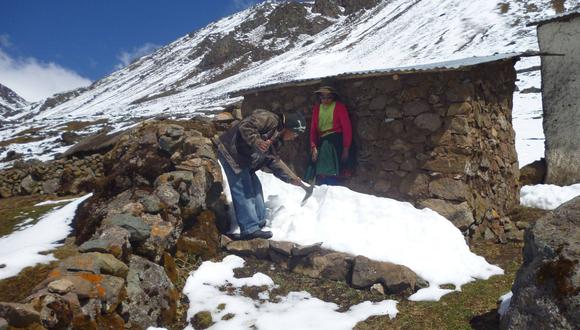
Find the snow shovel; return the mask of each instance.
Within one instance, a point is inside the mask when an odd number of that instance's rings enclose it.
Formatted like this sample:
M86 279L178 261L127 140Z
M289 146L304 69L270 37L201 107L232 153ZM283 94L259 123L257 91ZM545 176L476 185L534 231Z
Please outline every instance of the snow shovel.
M302 182L302 180L284 163L281 159L279 162L281 169L294 180L295 180L300 183L300 185L305 191L305 195L301 202L301 206L305 205L307 200L311 197L314 187L314 183L309 186L308 186Z

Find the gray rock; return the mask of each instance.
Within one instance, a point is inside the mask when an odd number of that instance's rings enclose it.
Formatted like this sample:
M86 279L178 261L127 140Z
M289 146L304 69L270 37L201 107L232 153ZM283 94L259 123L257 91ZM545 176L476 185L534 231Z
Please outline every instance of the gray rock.
M159 149L160 149L167 152L167 153L171 154L176 150L178 145L183 141L183 138L176 138L168 136L161 136L158 141L159 145Z
M373 293L381 295L385 295L385 291L383 285L379 283L376 283L371 286L370 291Z
M427 103L423 101L414 101L404 105L403 110L404 114L410 116L416 116L422 113L430 111L430 105Z
M55 194L60 188L60 180L58 179L52 179L45 181L42 183L42 187L43 191L47 194Z
M180 198L180 195L171 185L167 184L162 184L157 187L155 191L155 195L166 205L170 207L176 207L179 202Z
M140 203L143 205L144 209L145 212L153 214L159 213L161 211L162 207L161 201L157 196L153 195L146 195L140 199Z
M353 287L362 289L371 287L374 283L381 283L387 294L398 294L409 295L421 288L427 286L426 282L415 274L412 270L404 266L391 263L374 261L363 256L357 256L354 260L354 264L352 274L352 283Z
M74 285L71 281L64 279L54 281L50 282L47 288L49 292L64 295L70 292L74 289Z
M6 266L6 264L0 264L0 269L7 267Z
M522 267L518 270L512 289L513 294L510 305L500 324L501 329L578 329L580 321L580 197L576 197L540 219L525 233L524 258Z
M419 206L425 208L429 208L435 211L452 222L456 227L463 231L467 230L471 224L475 222L472 211L467 202L463 202L459 204L454 204L451 202L439 199L430 199L419 202Z
M150 326L166 325L171 323L175 317L178 294L177 291L162 267L134 254L130 259L129 268L129 272L127 276L127 298L122 302L121 313L134 327L144 329Z
M433 195L442 199L460 201L464 201L468 198L470 190L468 186L462 181L449 178L442 178L433 181L429 183L429 192Z
M40 315L31 305L25 304L14 303L4 302L0 302L0 318L4 318L8 323L10 325L15 327L24 328L30 326L34 323L40 322Z
M305 256L310 254L321 250L321 245L323 244L322 242L318 242L310 245L302 246L298 245L292 248L292 256L300 257L301 256Z
M150 235L150 226L144 222L141 218L126 214L118 214L114 215L108 219L105 219L105 222L111 225L118 226L125 229L129 231L130 235L130 242L140 242L146 240Z
M293 268L292 271L301 274L316 278L322 278L340 281L348 281L348 276L351 270L353 261L353 256L343 253L336 252L326 253L320 253L316 253L310 254L306 257L301 259Z
M292 254L292 250L295 246L295 243L283 241L270 241L270 248L275 251L286 256L291 256Z
M129 253L131 246L129 239L130 235L129 231L118 226L112 226L105 229L97 238L87 241L80 246L79 247L79 252L83 253L88 252L98 252L111 254L119 259L125 260Z
M253 239L251 240L245 240L233 241L226 246L226 250L234 254L245 256L251 255L257 258L264 259L268 257L268 251L270 246L270 242L265 239Z
M417 116L414 121L415 125L420 128L425 129L431 132L435 132L436 131L440 128L442 123L440 118L438 114L434 113L424 113Z
M2 318L0 318L0 330L8 330L8 323L6 319Z
M128 269L127 265L115 258L113 255L96 252L90 252L68 257L60 263L62 267L69 271L85 271L97 274L107 274L123 278L127 275Z
M35 190L37 186L37 182L29 175L22 180L20 185L23 190L27 193L30 194L34 193Z

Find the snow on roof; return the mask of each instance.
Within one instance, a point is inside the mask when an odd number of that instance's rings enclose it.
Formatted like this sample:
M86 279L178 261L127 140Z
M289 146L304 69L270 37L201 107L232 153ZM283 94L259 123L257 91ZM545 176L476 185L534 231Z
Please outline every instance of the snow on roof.
M285 82L253 87L232 92L229 96L240 96L252 93L292 86L301 86L317 84L329 78L342 79L375 77L398 74L405 74L423 72L432 72L460 70L483 64L508 60L517 59L521 57L537 56L541 53L531 51L520 53L505 53L503 54L497 53L487 56L472 57L455 60L417 65L389 68L379 70L346 72L330 76L289 81Z
M532 26L537 25L539 26L544 24L553 22L558 21L567 21L572 19L578 16L580 16L580 8L577 9L572 11L565 12L557 15L546 17L545 18L528 23L527 26Z

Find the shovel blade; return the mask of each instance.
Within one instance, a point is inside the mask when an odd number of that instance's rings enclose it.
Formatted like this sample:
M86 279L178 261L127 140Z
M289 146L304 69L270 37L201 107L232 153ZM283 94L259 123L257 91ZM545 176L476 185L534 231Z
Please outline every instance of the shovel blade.
M315 185L315 184L313 181L308 188L304 185L303 187L305 191L305 195L301 202L301 206L304 206L309 198L312 196Z

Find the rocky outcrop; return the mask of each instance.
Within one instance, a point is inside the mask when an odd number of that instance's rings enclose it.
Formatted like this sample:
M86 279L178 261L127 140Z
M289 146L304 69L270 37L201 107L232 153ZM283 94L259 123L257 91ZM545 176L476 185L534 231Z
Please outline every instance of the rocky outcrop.
M375 261L362 256L355 256L322 248L320 243L304 246L290 242L256 239L245 241L230 241L224 237L222 246L228 252L246 257L250 256L255 258L269 260L293 272L311 277L345 282L356 289L373 289L383 293L404 296L408 296L420 289L427 286L427 283L407 267L386 262Z
M580 321L580 197L576 197L542 218L526 233L524 251L524 262L517 274L512 289L513 294L509 308L501 320L501 329L577 329Z
M5 318L10 326L38 324L51 329L123 328L144 329L150 326L169 326L175 321L180 297L174 283L177 279L174 257L176 253L185 258L211 258L219 252L220 237L218 226L225 227L229 225L222 196L221 173L210 137L216 133L213 123L203 120L177 122L148 122L122 134L111 150L101 158L103 176L94 183L94 196L80 206L73 222L79 253L62 260L34 290L22 305L0 303L0 318ZM34 185L27 180L25 185Z

